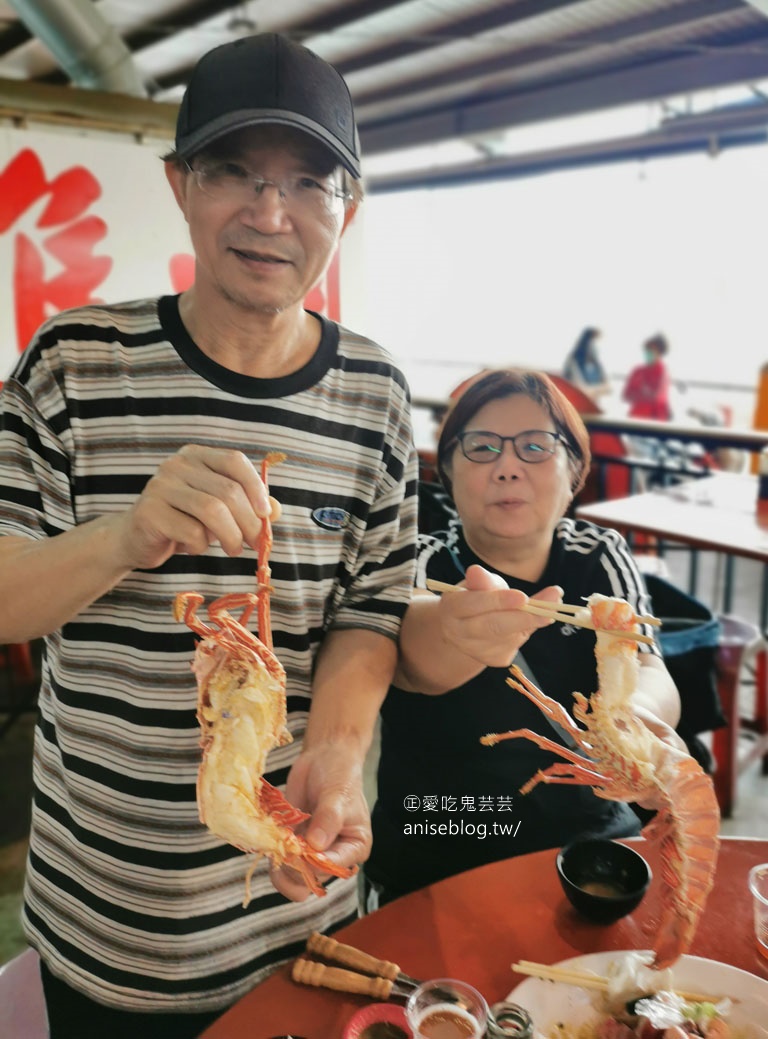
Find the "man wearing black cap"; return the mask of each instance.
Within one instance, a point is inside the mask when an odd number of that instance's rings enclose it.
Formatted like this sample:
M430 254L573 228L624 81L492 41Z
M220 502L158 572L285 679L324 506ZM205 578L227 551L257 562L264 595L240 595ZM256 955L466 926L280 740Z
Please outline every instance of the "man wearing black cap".
M256 549L263 520L273 509L257 470L266 452L283 451L287 459L270 470L270 491L282 506L271 557L272 627L276 653L287 672L289 745L271 752L264 777L311 816L304 836L342 867L363 862L370 847L370 824L361 784L362 765L379 706L393 674L398 629L412 586L415 527L415 465L405 380L380 347L303 308L303 299L324 272L361 195L359 148L350 94L338 73L308 50L272 33L217 47L198 62L180 108L175 149L165 160L167 178L188 225L196 258L195 285L180 296L77 309L57 315L43 325L5 386L0 448L0 640L46 639L35 752L35 799L24 913L28 941L39 950L52 1039L191 1037L300 947L312 929L326 931L356 915L356 879L330 879L325 898L314 897L293 870L256 866L248 909L241 908L247 860L199 823L194 784L200 759L191 633L171 615L175 594L193 589L211 598L255 589Z

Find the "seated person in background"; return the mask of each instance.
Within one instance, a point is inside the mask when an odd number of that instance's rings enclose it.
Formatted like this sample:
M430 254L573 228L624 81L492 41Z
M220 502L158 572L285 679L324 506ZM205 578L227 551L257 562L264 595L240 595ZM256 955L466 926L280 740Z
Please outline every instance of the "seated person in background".
M547 376L532 371L493 371L471 385L449 411L436 449L439 474L455 503L459 518L448 531L420 537L416 584L424 590L428 578L465 586L467 592L416 595L408 607L401 631L399 667L382 708L382 737L377 799L372 813L373 851L365 867L369 908L447 876L490 861L557 846L585 833L614 838L639 833L639 818L628 805L598 798L589 787L541 784L525 797L518 790L537 770L553 763L553 756L525 740L507 741L490 750L479 743L481 735L525 727L564 742L535 706L505 683L509 665L523 654L530 674L544 691L570 709L574 689L590 695L597 686L593 631L534 618L518 609L529 597L574 603L595 592L626 598L640 615L649 611L648 595L625 541L617 532L563 516L589 469L588 433L576 411ZM656 647L640 645L640 678L632 701L634 710L650 728L678 750L684 746L673 730L679 719L679 696Z
M610 382L598 355L596 343L601 334L599 328L587 327L582 332L573 348L567 357L564 365L563 376L566 379L597 403L599 397L611 393Z

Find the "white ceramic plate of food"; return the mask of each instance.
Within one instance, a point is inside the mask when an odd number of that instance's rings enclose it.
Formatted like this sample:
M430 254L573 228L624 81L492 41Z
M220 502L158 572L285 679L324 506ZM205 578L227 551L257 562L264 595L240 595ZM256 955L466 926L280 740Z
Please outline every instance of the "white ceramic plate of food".
M676 989L711 995L713 999L728 998L734 1003L727 1018L735 1039L768 1039L768 981L729 965L693 956L682 956L672 968L672 980ZM604 996L601 992L530 976L516 986L508 996L509 1000L526 1008L533 1019L537 1036L546 1039L591 1039L591 1028L605 1018ZM588 954L563 961L556 966L577 968L604 977L612 973L621 958L633 954L617 951Z

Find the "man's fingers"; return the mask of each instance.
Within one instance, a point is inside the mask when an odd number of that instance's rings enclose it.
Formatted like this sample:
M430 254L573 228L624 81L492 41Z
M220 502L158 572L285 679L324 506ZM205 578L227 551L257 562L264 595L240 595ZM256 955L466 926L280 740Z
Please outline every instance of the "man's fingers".
M307 899L312 892L310 890L299 872L286 866L277 868L273 867L270 871L270 879L276 890L285 897L294 902L301 902Z
M240 555L244 545L257 549L264 517L271 516L274 521L280 518L281 509L276 499L269 496L256 468L241 451L205 448L195 445L187 445L161 466L149 482L142 496L144 507L142 515L148 514L147 527L152 527L154 514L163 515L163 520L154 522L168 539L182 545L187 552L196 554L206 551L210 544L218 543L229 556Z

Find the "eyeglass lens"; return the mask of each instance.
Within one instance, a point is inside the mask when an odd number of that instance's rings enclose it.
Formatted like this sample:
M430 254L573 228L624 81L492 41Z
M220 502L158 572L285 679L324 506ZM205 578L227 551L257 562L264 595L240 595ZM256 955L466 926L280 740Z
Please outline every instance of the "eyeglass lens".
M301 175L288 176L279 180L271 180L263 177L236 162L212 162L201 162L191 168L200 190L211 197L221 200L235 201L245 204L262 195L267 186L274 187L285 204L291 208L312 211L334 210L342 205L346 193L334 182L323 176Z
M523 431L513 437L505 437L489 431L466 431L459 435L462 451L466 458L474 462L487 463L493 462L503 451L504 443L508 441L512 443L515 453L520 460L529 463L539 463L544 461L554 453L559 437L557 433L540 430Z

